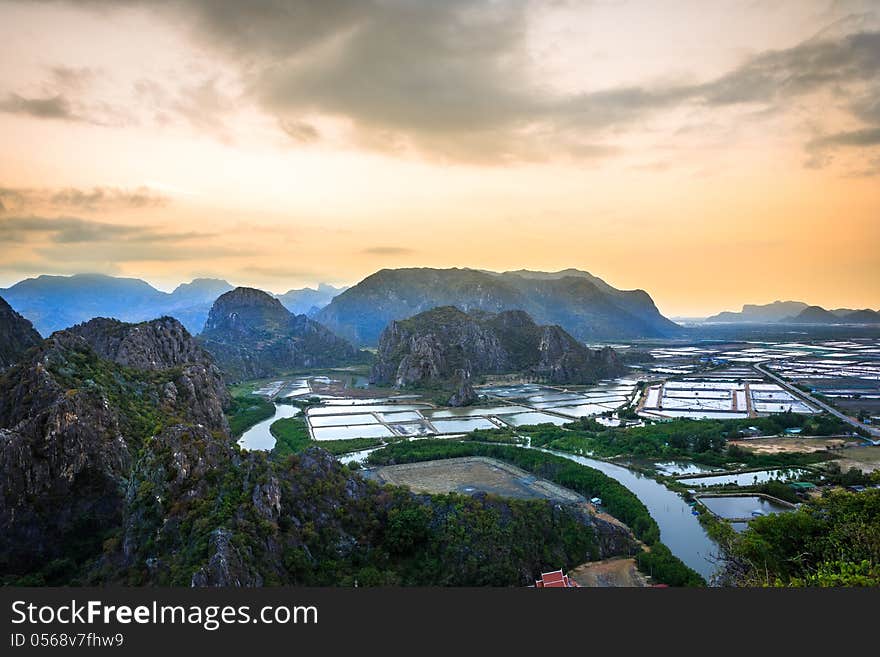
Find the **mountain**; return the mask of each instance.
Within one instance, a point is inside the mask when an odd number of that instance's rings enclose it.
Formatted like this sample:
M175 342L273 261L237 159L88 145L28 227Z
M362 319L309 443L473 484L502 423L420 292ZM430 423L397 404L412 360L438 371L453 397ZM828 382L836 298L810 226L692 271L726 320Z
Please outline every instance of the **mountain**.
M40 336L30 322L13 310L5 300L0 296L0 372L19 361L27 350L39 344L41 340Z
M738 312L725 311L705 319L705 323L731 323L735 322L752 323L773 323L796 315L808 307L806 303L798 301L776 301L764 305L749 304L743 305L742 310Z
M834 324L845 323L845 318L840 318L833 313L819 306L809 306L796 315L779 321L783 323L806 324Z
M382 331L391 321L404 319L433 308L453 305L465 311L478 310L497 312L508 310L523 310L540 323L557 324L580 340L673 336L679 333L680 327L661 315L648 294L642 290L620 291L586 272L570 270L552 273L526 271L497 273L466 269L383 269L338 295L314 318L339 335L359 345L375 345Z
M165 319L135 326L108 320L95 320L70 331L59 331L27 353L24 359L0 376L0 561L2 573L20 572L50 566L62 570L79 567L83 561L100 555L102 543L122 521L132 464L154 435L177 424L198 427L215 440L232 443L223 409L229 399L217 369L177 321Z
M322 283L316 289L310 288L292 289L283 294L276 296L291 313L313 315L330 303L333 298L348 288L344 287L336 287Z
M415 385L434 386L470 380L472 376L491 374L517 373L558 384L584 384L623 373L625 368L614 350L610 348L594 351L586 347L558 326L538 326L527 313L518 310L489 313L482 311L464 312L454 307L448 306L433 309L405 320L393 321L380 336L377 359L372 372L374 382L400 386Z
M543 570L634 552L636 544L627 528L592 514L584 505L555 503L545 500L508 500L491 496L430 496L368 482L316 446L283 460L258 452L242 452L232 442L216 391L224 389L209 358L176 320L167 318L136 325L98 318L45 339L0 378L0 585L102 585L254 586L265 585L523 585Z
M869 309L864 309L860 310L852 311L843 316L843 318L847 323L856 324L880 324L880 311L876 311ZM832 311L836 314L837 314L837 311Z
M294 315L287 310L278 299L261 290L239 287L220 296L213 304L199 339L205 348L214 355L222 370L230 380L259 378L294 369L334 366L354 362L360 355L350 344L304 314Z
M233 289L233 286L224 280L208 278L197 278L190 282L179 285L168 297L163 303L158 305L146 319L163 315L170 315L179 320L187 329L193 335L197 334L202 328L213 303L220 295Z
M164 315L174 316L182 322L192 334L201 329L213 301L222 293L233 288L228 282L215 279L197 279L188 284L181 285L171 293L161 292L141 279L121 278L96 274L78 274L71 276L52 276L46 275L24 280L0 292L17 311L30 320L42 335L49 335L53 332L96 317L112 317L123 321L140 322Z

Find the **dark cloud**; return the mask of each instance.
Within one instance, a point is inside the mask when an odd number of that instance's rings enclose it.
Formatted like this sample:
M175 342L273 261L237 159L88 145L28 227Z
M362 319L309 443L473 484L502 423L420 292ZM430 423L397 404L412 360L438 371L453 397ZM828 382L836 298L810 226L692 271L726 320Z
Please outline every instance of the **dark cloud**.
M61 94L45 98L27 98L11 92L5 99L0 100L0 112L25 115L42 119L52 119L76 121L82 120L72 111L69 101Z
M57 189L41 188L0 188L0 213L6 210L21 213L28 213L44 208L51 208L55 210L76 212L85 211L115 211L133 209L155 208L167 205L171 199L146 187L129 189L106 187L94 187L90 189L68 188Z
M92 68L84 67L77 67L57 66L51 68L50 72L52 77L53 86L69 90L80 91L92 84L98 76L98 72Z
M259 254L252 250L195 243L185 244L144 241L103 241L98 243L87 243L60 245L50 245L36 249L37 253L48 261L60 265L64 263L75 263L79 269L91 271L94 263L147 262L177 262L193 260L214 260L226 258L251 257Z
M417 252L413 249L405 247L391 246L374 246L362 250L362 253L370 255L389 256L411 255Z
M213 237L209 234L199 233L179 233L167 232L153 226L141 225L128 225L70 217L15 216L0 218L0 242L21 242L46 241L57 244L66 244L110 242L115 244L128 243L165 243Z
M835 133L816 138L809 142L808 147L821 149L838 146L845 147L867 147L880 145L880 126L876 127Z
M339 118L351 128L358 145L388 151L415 150L433 156L458 160L491 162L567 155L583 159L617 154L605 142L660 111L686 106L708 110L757 105L767 113L789 109L793 102L810 94L827 93L841 100L846 111L866 129L880 125L880 33L867 31L863 21L845 21L794 47L755 54L724 75L696 84L665 83L560 95L552 93L528 77L533 65L527 41L532 14L547 7L536 0L412 2L405 0L253 0L245 3L238 0L81 0L84 7L140 4L190 29L194 39L237 67L247 84L245 94L278 119L281 130L298 141L312 141L317 131L301 117L315 115ZM214 116L223 108L223 97L213 83L194 90L176 111L197 125L201 115ZM757 121L753 106L745 120Z
M283 118L279 120L279 125L284 133L296 142L305 143L311 143L317 141L320 137L319 131L311 124L293 119L285 119Z

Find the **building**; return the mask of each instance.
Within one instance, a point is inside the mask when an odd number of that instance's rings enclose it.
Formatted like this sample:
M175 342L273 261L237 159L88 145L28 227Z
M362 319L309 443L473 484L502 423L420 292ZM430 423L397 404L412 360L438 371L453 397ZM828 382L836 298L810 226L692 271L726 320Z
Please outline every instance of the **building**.
M534 588L575 588L580 586L568 577L562 570L552 571L553 572L542 573L541 578L535 581Z

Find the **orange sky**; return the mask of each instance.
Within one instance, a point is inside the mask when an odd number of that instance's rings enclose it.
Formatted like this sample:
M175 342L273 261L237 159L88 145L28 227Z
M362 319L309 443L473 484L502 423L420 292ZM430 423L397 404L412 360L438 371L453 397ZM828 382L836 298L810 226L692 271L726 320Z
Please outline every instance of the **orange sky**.
M41 273L102 272L143 278L166 290L197 276L214 276L279 292L321 282L350 285L381 267L460 266L494 270L583 268L622 288L644 288L667 316L696 316L779 299L798 299L830 307L880 308L880 12L871 1L696 2L418 2L403 0L317 3L219 0L0 2L0 256L0 286Z

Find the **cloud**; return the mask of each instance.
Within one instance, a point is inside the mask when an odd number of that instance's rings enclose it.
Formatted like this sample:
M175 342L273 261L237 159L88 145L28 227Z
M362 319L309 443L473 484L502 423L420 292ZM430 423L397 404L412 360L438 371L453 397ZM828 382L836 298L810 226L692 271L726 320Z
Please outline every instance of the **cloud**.
M402 0L341 0L320 3L309 0L157 0L149 3L142 0L80 0L81 7L138 5L189 29L197 43L216 52L244 80L242 94L276 119L280 130L296 141L307 143L319 137L313 124L301 121L303 116L334 120L346 127L350 141L361 147L395 153L415 152L440 159L484 163L568 157L583 159L605 158L625 152L611 141L659 113L685 107L711 113L726 107L750 112L740 119L754 122L755 104L768 113L782 112L813 95L835 96L854 120L864 122L852 130L880 127L880 32L869 31L871 22L857 17L838 22L811 39L790 48L757 53L723 75L697 83L658 83L562 94L549 91L537 80L528 38L533 20L548 4L529 0L410 2ZM166 94L157 111L183 116L198 128L224 133L217 122L229 106L228 93L211 79L181 95ZM818 98L808 110L820 117L826 105ZM59 100L57 107L47 106L44 111L62 113L68 108Z
M131 243L165 243L208 238L214 236L206 233L180 233L166 232L153 226L120 224L69 217L13 216L15 217L0 217L0 242L46 242L66 245L82 243L94 244L104 242L110 242L114 244Z
M361 253L369 255L390 256L395 256L412 255L418 252L412 248L393 246L374 246L362 250Z
M0 100L0 112L25 115L42 119L53 119L75 121L82 120L73 111L68 100L63 95L57 95L45 98L27 98L11 92L5 99Z
M824 148L836 146L857 147L867 147L880 145L880 126L876 127L835 133L816 138L809 142L808 147L813 148Z
M294 119L285 119L283 118L279 120L279 125L283 132L296 142L303 143L311 143L320 139L320 132L312 125L308 123Z
M146 262L174 262L198 260L214 260L226 258L249 257L259 255L255 251L229 247L223 247L211 245L168 243L148 241L105 241L97 243L84 243L72 245L49 245L35 250L48 261L54 263L77 263L77 267L91 271L92 263Z
M188 82L170 86L150 79L139 79L132 87L140 108L146 108L154 121L160 125L170 123L175 119L182 119L198 132L208 133L225 142L233 141L224 119L234 110L236 105L234 95L218 77L209 77L194 83Z
M8 188L0 187L0 213L7 211L28 214L46 208L64 212L136 210L161 207L170 203L170 198L144 186L132 189L96 186L89 189L72 188Z

